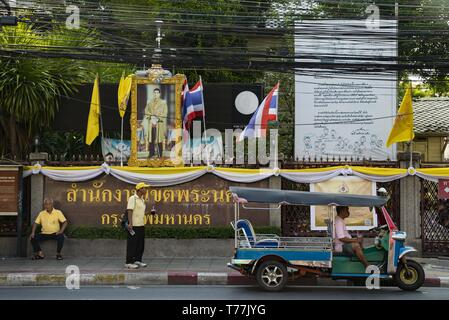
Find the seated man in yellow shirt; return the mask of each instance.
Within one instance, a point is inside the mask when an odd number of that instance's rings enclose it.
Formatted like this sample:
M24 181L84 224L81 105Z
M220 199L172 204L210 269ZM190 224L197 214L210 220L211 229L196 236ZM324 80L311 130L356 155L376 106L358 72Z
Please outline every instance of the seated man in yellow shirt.
M60 210L54 209L53 204L53 200L47 197L44 201L44 206L45 210L41 211L37 217L33 225L32 230L30 237L34 252L34 256L33 259L43 259L44 256L39 244L40 241L49 240L57 240L57 251L56 260L63 260L61 253L64 241L64 235L63 233L67 225L67 221L66 219ZM41 233L35 234L37 224L42 225Z

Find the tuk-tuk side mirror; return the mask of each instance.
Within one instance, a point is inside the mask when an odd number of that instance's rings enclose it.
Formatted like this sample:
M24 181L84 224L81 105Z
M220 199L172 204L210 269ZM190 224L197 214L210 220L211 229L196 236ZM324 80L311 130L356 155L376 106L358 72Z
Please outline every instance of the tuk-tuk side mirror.
M377 195L380 196L387 196L388 194L387 190L383 187L379 188L377 191Z

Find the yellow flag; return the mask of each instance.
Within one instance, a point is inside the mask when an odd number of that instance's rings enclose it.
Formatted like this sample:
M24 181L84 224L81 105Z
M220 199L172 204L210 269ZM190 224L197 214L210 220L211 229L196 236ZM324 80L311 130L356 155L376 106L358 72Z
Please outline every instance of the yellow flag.
M125 79L123 74L122 76L119 83L118 92L118 105L120 116L121 117L123 118L126 111L128 101L130 94L132 82L132 75L127 76Z
M95 80L92 95L90 109L89 113L88 120L86 135L86 144L91 146L91 144L99 134L100 128L99 118L100 114L100 100L99 85L98 74Z
M394 143L406 141L412 141L414 138L413 113L412 102L412 91L410 86L406 91L397 114L394 124L391 130L386 143L387 148Z

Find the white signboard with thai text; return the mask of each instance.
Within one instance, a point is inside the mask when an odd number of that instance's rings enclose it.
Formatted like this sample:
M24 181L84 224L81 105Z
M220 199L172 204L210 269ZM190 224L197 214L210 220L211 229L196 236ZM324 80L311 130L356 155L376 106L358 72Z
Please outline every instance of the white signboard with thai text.
M295 157L301 159L333 159L350 159L395 160L396 154L395 145L387 149L385 144L396 114L396 100L397 76L396 71L385 71L381 64L394 63L397 53L397 21L381 21L373 27L364 20L317 20L297 23L295 35L295 52L297 62L313 63L304 68L297 69L295 79ZM319 63L319 69L312 67L314 63Z

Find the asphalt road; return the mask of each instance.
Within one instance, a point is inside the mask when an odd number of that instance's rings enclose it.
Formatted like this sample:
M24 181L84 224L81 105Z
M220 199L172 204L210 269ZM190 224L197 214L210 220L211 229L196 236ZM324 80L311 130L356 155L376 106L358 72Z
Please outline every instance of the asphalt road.
M397 288L382 288L378 290L369 290L365 288L351 287L319 287L291 286L286 288L281 292L275 293L265 292L254 286L179 286L172 285L168 286L86 286L76 290L69 290L64 287L0 287L0 300L63 300L67 299L74 300L113 300L117 299L150 300L269 300L305 300L309 299L316 300L331 299L358 300L449 300L449 288L422 288L415 292L405 292Z

